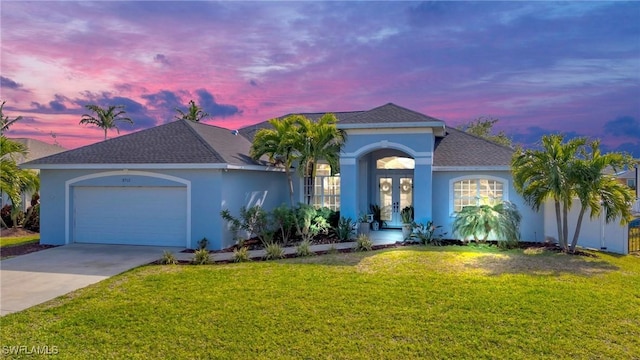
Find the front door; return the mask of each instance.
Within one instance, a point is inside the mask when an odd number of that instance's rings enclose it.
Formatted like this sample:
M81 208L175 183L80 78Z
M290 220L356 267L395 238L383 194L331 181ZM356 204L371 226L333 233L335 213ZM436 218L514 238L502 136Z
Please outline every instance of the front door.
M385 175L378 177L378 184L379 188L378 195L378 202L381 208L381 217L387 227L399 228L402 224L400 213L402 209L413 204L413 177L409 175Z

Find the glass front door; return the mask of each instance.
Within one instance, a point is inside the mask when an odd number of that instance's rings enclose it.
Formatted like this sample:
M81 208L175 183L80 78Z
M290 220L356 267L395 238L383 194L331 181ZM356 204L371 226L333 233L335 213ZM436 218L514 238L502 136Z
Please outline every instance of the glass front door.
M393 175L391 176L378 176L378 183L379 188L378 195L378 203L381 208L381 217L384 222L386 227L401 227L402 223L400 213L402 209L413 204L413 177L405 175Z

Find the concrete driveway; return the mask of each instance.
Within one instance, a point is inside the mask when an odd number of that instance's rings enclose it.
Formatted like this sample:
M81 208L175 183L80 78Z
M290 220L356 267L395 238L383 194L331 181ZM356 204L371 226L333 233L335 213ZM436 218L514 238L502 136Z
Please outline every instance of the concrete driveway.
M75 290L100 281L138 266L150 263L161 258L163 251L168 250L176 254L183 248L117 245L83 244L71 244L40 251L0 261L0 316L19 311L55 298Z

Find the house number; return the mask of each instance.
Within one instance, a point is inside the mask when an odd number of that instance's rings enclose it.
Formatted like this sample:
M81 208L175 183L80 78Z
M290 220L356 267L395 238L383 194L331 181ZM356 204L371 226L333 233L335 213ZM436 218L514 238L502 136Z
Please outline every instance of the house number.
M122 178L122 182L125 183L129 183L131 182L131 178Z

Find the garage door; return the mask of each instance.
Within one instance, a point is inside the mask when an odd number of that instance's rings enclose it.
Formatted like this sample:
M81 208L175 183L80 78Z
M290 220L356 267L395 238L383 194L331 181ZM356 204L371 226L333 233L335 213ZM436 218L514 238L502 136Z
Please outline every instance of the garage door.
M186 187L74 187L73 236L74 242L87 243L174 246L184 247L186 243L186 222L187 210Z

